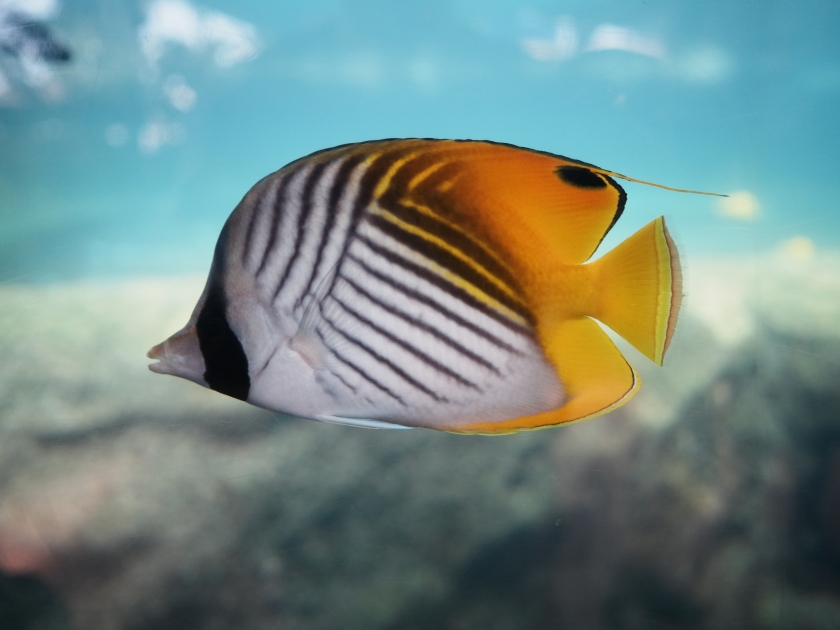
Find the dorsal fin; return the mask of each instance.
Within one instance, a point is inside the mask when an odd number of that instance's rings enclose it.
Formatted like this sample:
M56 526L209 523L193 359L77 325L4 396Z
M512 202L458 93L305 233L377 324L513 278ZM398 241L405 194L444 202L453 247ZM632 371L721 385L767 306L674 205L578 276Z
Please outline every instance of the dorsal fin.
M356 153L362 155L384 152L393 153L393 163L377 184L375 195L408 193L415 202L445 215L452 212L457 223L465 223L478 236L485 235L516 257L526 250L565 264L579 264L588 260L623 212L627 196L616 178L675 192L727 197L718 193L677 188L631 177L576 159L508 144L482 140L458 140L406 138L381 140L341 146L313 154L306 159L334 152ZM550 244L549 248L538 248L545 243Z
M412 195L429 206L451 208L475 233L485 232L491 241L506 251L506 258L518 259L524 254L537 254L544 260L547 255L566 264L578 264L587 260L623 211L626 195L612 177L565 158L501 144L467 141L440 141L426 145L443 166L414 189Z
M458 215L457 220L471 225L472 231L478 234L483 232L515 259L524 253L568 264L579 264L588 260L623 211L626 195L616 178L679 192L723 196L713 193L680 189L633 178L580 161L552 154L499 143L465 140L407 140L388 142L396 146L402 143L413 166L407 170L415 176L410 185L410 195L419 203L438 209L445 208Z

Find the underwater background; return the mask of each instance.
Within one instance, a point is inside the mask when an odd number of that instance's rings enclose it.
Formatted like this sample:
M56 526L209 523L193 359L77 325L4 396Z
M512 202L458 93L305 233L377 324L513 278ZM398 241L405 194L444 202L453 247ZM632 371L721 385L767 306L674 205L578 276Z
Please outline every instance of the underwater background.
M840 627L840 45L840 5L830 0L385 1L0 0L0 629L363 628L367 629L732 628L827 630ZM302 155L338 144L389 137L485 138L569 156L629 176L674 187L727 193L727 199L681 194L627 182L626 212L602 245L603 253L662 213L680 248L686 279L684 312L663 369L622 345L645 382L641 393L618 412L572 427L500 437L465 437L425 431L373 431L321 424L264 412L189 383L149 373L145 352L185 323L201 291L218 232L233 207L257 180Z

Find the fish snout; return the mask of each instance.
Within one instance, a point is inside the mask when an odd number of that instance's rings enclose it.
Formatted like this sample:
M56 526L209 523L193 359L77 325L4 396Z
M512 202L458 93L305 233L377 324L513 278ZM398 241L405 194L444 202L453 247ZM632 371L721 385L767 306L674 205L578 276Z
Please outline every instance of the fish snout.
M159 361L164 359L166 354L166 342L161 342L153 347L148 351L146 356L151 359L159 360ZM158 364L150 364L149 368L153 371L156 371L155 368Z
M159 361L148 365L152 372L177 376L190 380L202 385L207 386L204 376L206 368L197 333L194 325L188 325L161 343L156 345L148 351L147 357Z

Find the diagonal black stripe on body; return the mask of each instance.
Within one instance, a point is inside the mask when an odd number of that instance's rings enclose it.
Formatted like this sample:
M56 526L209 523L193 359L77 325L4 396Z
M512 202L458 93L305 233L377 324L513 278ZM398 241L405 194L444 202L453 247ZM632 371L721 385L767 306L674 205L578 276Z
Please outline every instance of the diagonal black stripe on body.
M500 261L496 254L483 243L454 228L442 219L422 212L404 202L417 194L416 190L408 190L413 178L420 175L424 170L440 165L437 169L419 183L419 190L434 189L436 184L457 176L458 172L458 164L433 153L423 153L419 157L403 165L391 180L387 189L377 200L380 206L407 223L415 226L439 238L454 248L459 250L514 291L518 295L522 294L521 286L509 269ZM434 199L429 205L429 209L435 214L442 210L441 216L456 215L448 208L439 208L443 201L440 195L433 195ZM421 198L428 196L421 194Z
M365 272L411 299L433 309L454 323L464 328L500 349L504 350L513 354L521 355L522 353L509 344L486 331L445 306L391 277L377 270L358 257L351 255L348 258L361 267Z
M380 201L380 206L401 220L422 230L440 239L453 248L458 250L507 286L517 295L522 295L521 286L510 270L504 265L499 260L487 247L441 220L391 198L391 195L385 195Z
M446 280L437 274L413 262L408 260L371 240L368 236L362 235L358 239L375 253L389 262L400 267L431 284L437 288L501 324L512 331L525 336L531 337L531 330L525 326L518 324L499 312L471 295L466 291Z
M533 323L533 317L528 309L520 302L514 299L473 267L443 247L416 234L409 232L382 216L373 214L366 218L368 222L382 232L408 248L428 258L447 270L480 290L484 293L521 317L529 323Z
M305 284L304 289L295 306L300 306L301 301L313 290L313 286L325 249L335 225L339 211L338 206L353 171L366 158L362 153L346 158L335 177L332 183L328 198L326 213L326 221L321 234L316 253L316 257L308 279Z
M240 258L243 266L246 267L251 249L254 234L256 230L256 225L264 213L263 206L266 200L265 198L273 193L277 194L282 183L276 183L272 177L268 177L262 181L262 188L254 201L251 205L249 218Z
M288 186L295 173L294 171L290 171L283 177L282 181L277 190L271 212L271 223L268 234L268 238L264 249L262 253L261 260L255 275L259 275L264 271L271 253L273 251L278 233L280 229L282 214L283 214ZM256 220L256 216L252 216L252 221L249 230L253 227ZM247 250L243 255L247 255Z
M342 276L342 280L360 295L392 315L412 326L429 334L469 360L491 371L500 376L499 370L491 363L432 326L404 312L397 308L382 301L350 278Z
M343 355L329 344L320 329L316 327L316 333L329 352L339 361L355 372L360 376L378 389L398 402L403 406L407 406L404 400L398 395L370 375L362 368Z
M353 207L345 241L339 256L339 273L347 254L350 246L356 236L362 217L373 199L374 190L380 181L387 173L392 164L412 151L415 147L402 147L382 154L374 158L361 178ZM328 293L332 290L338 274L332 279Z
M343 330L322 311L322 319L326 323L337 333L347 341L359 348L380 363L386 366L404 381L432 398L438 402L448 402L445 398L439 396L430 389L415 379L392 361L375 350L361 340Z
M302 205L299 216L292 254L275 289L272 300L276 300L283 288L297 260L300 255L301 245L306 233L308 219L312 209L313 201L313 192L327 164L325 161L314 166L308 175L305 184L302 196Z
M382 336L388 339L433 369L455 380L466 387L473 389L478 390L477 385L466 379L451 369L437 361L422 351L379 325L335 296L331 297L344 311L348 313L358 321Z

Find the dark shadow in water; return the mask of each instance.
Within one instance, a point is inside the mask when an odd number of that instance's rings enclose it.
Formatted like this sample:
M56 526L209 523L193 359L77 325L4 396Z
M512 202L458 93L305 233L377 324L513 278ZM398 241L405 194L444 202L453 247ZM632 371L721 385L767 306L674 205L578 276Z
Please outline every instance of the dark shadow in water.
M535 630L557 628L557 599L554 593L556 582L553 575L562 540L562 528L552 523L521 529L487 547L460 571L445 600L419 602L390 626L390 630L444 630L465 628Z
M68 630L72 628L67 610L56 594L38 578L30 576L10 576L0 573L0 627L4 630Z
M538 630L577 629L579 621L562 609L557 589L563 588L555 576L557 565L580 551L566 533L566 528L552 523L522 529L486 548L460 572L453 587L445 601L430 601L419 603L390 626L390 630L452 630L464 628ZM602 610L603 628L685 630L702 626L705 610L686 594L649 571L627 569L608 579L613 583ZM585 586L580 591L580 597L588 597Z
M625 570L616 581L612 595L605 603L604 615L607 628L626 630L681 630L702 627L705 615L705 609L688 595L655 573L642 567L634 570Z
M809 458L799 462L800 472L796 495L797 503L789 553L789 578L793 586L800 590L827 594L840 598L840 401L836 396L813 394L803 404L802 417L810 419L808 423L820 428L814 431L802 430L799 434L800 450L809 454Z
M145 415L125 416L94 426L38 433L32 434L32 439L41 447L61 447L85 444L92 441L104 439L112 439L125 432L142 427L150 427L161 430L198 432L203 437L217 440L228 443L242 443L249 442L265 434L281 431L292 422L301 421L279 413L272 413L256 409L250 409L236 417L226 414L195 416L180 416L175 420L171 417L160 417Z

